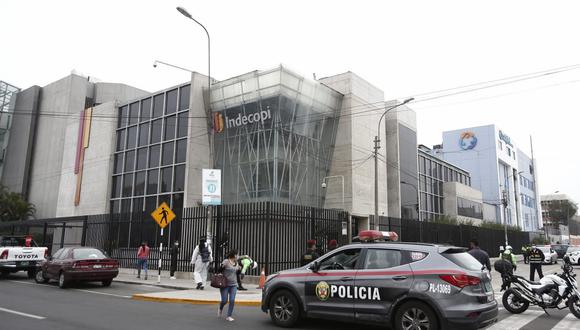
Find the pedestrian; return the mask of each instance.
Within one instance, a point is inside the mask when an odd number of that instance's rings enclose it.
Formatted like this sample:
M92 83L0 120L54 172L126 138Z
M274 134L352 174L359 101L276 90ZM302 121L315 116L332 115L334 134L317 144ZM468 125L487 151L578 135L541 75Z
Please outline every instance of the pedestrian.
M211 246L207 243L205 238L202 237L199 242L198 246L194 250L191 260L191 264L194 265L194 280L197 285L196 288L198 290L203 290L207 279L207 275L209 266L209 263L213 261L212 252Z
M143 241L140 246L137 253L138 263L138 271L137 278L141 278L141 271L143 268L144 272L144 279L147 280L148 276L148 261L150 250L148 246L148 242L147 241Z
M307 243L307 251L303 254L300 262L302 267L303 266L304 266L315 260L319 258L319 255L317 251L316 245L316 241L314 240L308 240Z
M530 271L530 281L534 281L536 271L537 271L540 279L543 277L542 266L543 260L544 262L545 257L544 253L539 249L538 249L536 245L533 245L529 255Z
M173 245L171 249L171 257L170 274L170 278L171 280L175 280L175 273L177 269L177 263L179 252L179 241L175 240Z
M513 268L514 273L517 269L517 261L515 255L513 254L512 247L509 245L507 245L504 251L500 253L499 258L503 260L505 260L511 263L513 267Z
M470 242L470 250L467 252L471 255L476 259L484 266L485 266L490 273L491 273L491 266L490 259L488 253L480 248L479 243L477 239L471 239Z
M521 248L524 259L524 263L527 264L528 264L529 260L529 254L531 249L529 245L523 245L522 248Z
M337 240L333 239L331 240L329 240L328 245L328 252L335 250L338 247Z
M247 289L243 287L243 283L242 282L245 276L245 274L249 268L255 269L259 266L258 265L254 260L247 255L243 255L238 258L238 264L240 268L237 272L237 274L238 290L243 291L247 291Z
M240 268L237 261L237 254L238 254L236 250L232 250L227 254L227 258L223 261L221 265L221 269L223 274L226 279L226 287L220 289L221 299L218 310L218 317L222 316L224 306L229 303L228 308L226 320L230 322L235 321L232 317L234 308L236 295L237 291L237 277L236 273Z

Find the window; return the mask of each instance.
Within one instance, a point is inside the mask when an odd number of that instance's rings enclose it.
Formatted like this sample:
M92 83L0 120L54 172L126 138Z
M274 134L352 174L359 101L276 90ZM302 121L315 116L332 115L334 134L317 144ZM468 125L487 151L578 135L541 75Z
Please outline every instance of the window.
M138 149L137 154L137 164L136 169L138 170L145 169L147 165L147 147Z
M129 108L129 116L128 125L132 125L137 123L138 122L139 114L139 102L134 102L136 103L132 103Z
M169 167L161 169L161 183L160 192L170 192L172 187L172 167Z
M162 119L159 119L151 122L151 144L156 143L161 141L162 121Z
M186 161L187 149L187 139L181 139L183 140L178 140L176 143L176 158L175 162L177 163L181 163Z
M128 110L127 106L124 106L119 108L119 124L118 126L119 128L127 126L128 118Z
M123 180L123 187L122 196L125 197L131 196L132 192L133 180L133 174L125 174Z
M162 165L169 165L173 163L174 147L174 143L172 142L168 142L170 143L164 143L163 145L162 158Z
M127 149L130 149L135 148L136 144L137 132L137 126L133 126L133 127L128 128L127 133Z
M121 130L117 132L117 136L116 149L117 151L121 151L125 149L125 134L126 130Z
M177 118L176 116L170 116L165 118L165 124L164 141L175 139L176 124Z
M512 157L511 156L512 151L511 150L508 146L507 151L508 156Z
M139 126L139 138L138 145L140 146L144 146L148 144L149 142L149 123L144 123Z
M443 253L442 252L442 256L451 261L462 268L474 271L478 271L482 269L482 264L473 257L462 249L450 249Z
M179 110L184 110L189 108L190 92L190 85L185 85L187 86L183 86L180 90L179 105Z
M125 167L125 171L132 171L134 170L135 162L135 151L130 151L126 153Z
M355 269L357 263L359 259L361 250L359 247L355 249L351 249L345 250L338 252L323 260L320 265L320 270L336 270L351 269Z
M149 167L155 167L159 166L160 158L160 145L155 145L150 147L149 158Z
M104 259L108 257L101 251L97 249L91 248L84 248L80 249L78 248L73 250L73 259Z
M178 114L178 121L177 134L177 138L179 138L187 136L188 128L188 116L189 112L187 111Z
M185 165L178 165L180 166L175 166L174 181L174 187L173 191L184 191L185 171Z
M145 171L140 171L142 172L137 172L135 175L135 185L134 194L135 196L139 196L144 195L145 191Z
M155 96L154 96L152 117L155 118L159 117L163 115L163 108L164 98L164 94L160 94Z
M502 150L503 150L503 144L501 140L499 140L498 143L499 149Z
M54 259L58 259L63 252L64 251L68 249L66 248L62 248L58 250L52 255L53 260Z
M397 250L377 249L368 249L366 256L365 269L383 269L395 267L401 265L401 251Z
M123 153L119 153L114 155L114 172L115 174L122 173L123 169Z
M58 251L57 252L58 256L57 256L53 259L63 260L68 258L70 254L70 248L64 248Z
M112 187L113 190L112 195L113 198L116 198L121 196L121 186L122 188L121 180L121 176L119 175L115 176L113 176Z
M147 98L147 99L142 100L141 104L140 119L141 122L144 121L151 119L151 98Z
M158 170L157 169L148 171L147 180L147 194L156 194L157 192L158 178Z
M177 89L173 89L175 90L168 91L166 95L166 114L171 114L176 112L177 104Z
M458 215L463 216L481 219L483 219L482 207L481 203L476 202L459 197L457 199L457 209Z

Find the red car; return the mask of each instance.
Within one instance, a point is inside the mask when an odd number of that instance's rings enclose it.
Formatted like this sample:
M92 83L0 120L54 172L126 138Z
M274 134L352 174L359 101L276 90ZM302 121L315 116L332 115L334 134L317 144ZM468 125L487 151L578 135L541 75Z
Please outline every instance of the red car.
M117 260L109 258L104 252L97 248L85 247L66 247L58 250L53 256L42 262L40 270L36 274L35 279L37 283L47 283L50 279L58 280L59 288L64 288L72 282L79 281L101 281L103 286L107 287L111 285L112 281L118 274L118 268L119 264Z

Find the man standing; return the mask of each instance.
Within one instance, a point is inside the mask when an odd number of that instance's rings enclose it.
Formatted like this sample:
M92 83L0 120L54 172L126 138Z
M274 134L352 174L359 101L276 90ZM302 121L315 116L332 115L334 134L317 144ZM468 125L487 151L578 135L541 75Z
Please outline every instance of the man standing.
M526 265L529 261L530 246L528 245L523 245L521 249L524 257L524 262Z
M471 255L476 259L484 266L486 267L489 272L491 272L491 268L490 259L488 253L480 248L479 245L478 241L475 239L471 239L470 242L470 250L467 252Z
M308 240L307 243L307 247L308 245L307 251L302 255L301 262L301 266L304 266L315 260L319 258L319 254L317 252L316 245L316 241L314 240Z
M144 241L139 248L137 253L138 263L138 273L137 278L140 278L142 268L144 271L144 275L145 273L144 279L147 280L148 262L149 255L150 249L147 242L145 241Z
M517 269L517 261L515 256L512 251L513 250L511 246L509 245L507 245L504 251L500 253L499 258L503 260L505 260L511 263L513 267L513 268L514 273Z
M534 281L535 275L536 270L541 280L542 276L543 278L542 266L545 256L543 252L539 249L538 249L536 245L533 245L531 250L529 254L530 272L530 281Z
M176 239L171 249L171 254L170 275L170 279L175 280L175 273L177 269L177 264L179 252L179 241L177 240Z

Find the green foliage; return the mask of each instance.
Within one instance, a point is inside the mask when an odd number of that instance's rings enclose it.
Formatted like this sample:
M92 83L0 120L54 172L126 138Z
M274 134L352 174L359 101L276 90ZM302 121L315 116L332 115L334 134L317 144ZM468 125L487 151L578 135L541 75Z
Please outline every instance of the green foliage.
M550 243L551 242L544 237L536 237L532 239L531 244L534 245L549 245Z
M504 225L499 223L491 222L487 221L483 221L479 227L492 229L499 230L504 230ZM512 226L508 225L507 228L508 231L513 231L520 232L523 230L518 226Z
M441 224L454 225L458 225L459 223L458 219L455 217L454 217L447 215L440 215L436 217L430 222Z
M25 220L29 218L34 216L36 210L34 205L24 200L20 194L8 191L4 186L0 186L0 222L8 221Z
M568 225L568 221L576 215L578 211L577 205L573 203L568 200L563 200L559 201L551 201L553 202L543 204L543 207L548 211L549 217L559 222L559 224Z

